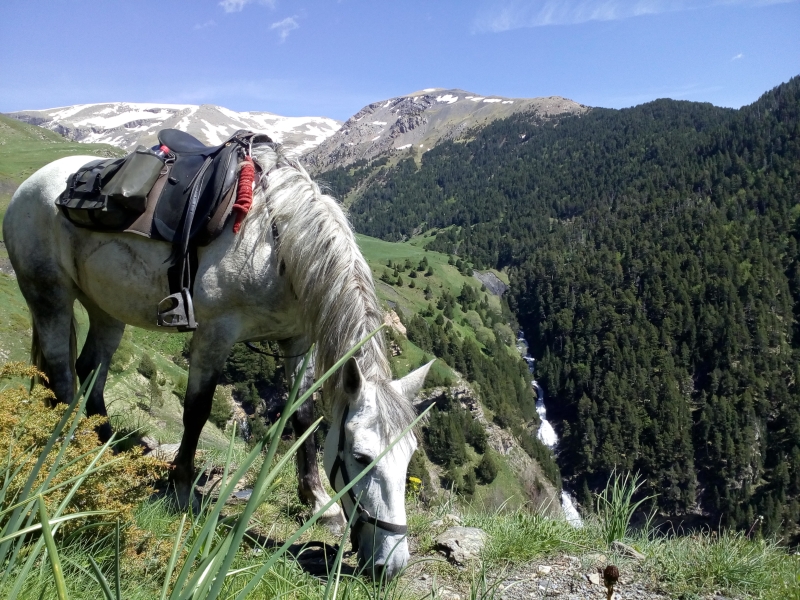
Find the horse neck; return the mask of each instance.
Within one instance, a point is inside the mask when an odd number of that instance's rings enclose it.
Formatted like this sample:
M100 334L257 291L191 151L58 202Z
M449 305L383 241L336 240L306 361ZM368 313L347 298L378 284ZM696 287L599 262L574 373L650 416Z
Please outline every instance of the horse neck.
M279 260L298 299L304 326L310 338L315 341L317 374L324 373L355 345L382 323L383 316L378 303L371 271L360 251L349 223L340 205L331 197L323 194L301 166L295 162L285 160L278 156L279 167L269 172L266 193L257 210L266 220L259 219L262 232L278 232L278 239L273 239ZM369 339L356 356L363 375L372 380L389 379L391 375L382 334Z

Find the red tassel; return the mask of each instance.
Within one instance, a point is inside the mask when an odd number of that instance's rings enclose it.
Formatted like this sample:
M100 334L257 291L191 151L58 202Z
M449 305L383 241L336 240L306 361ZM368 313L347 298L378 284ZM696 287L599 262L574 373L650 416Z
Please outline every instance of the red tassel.
M247 156L242 163L239 178L236 200L231 210L235 213L235 220L233 230L235 234L239 232L243 220L251 208L253 195L253 183L255 179L255 172L253 160L250 156Z

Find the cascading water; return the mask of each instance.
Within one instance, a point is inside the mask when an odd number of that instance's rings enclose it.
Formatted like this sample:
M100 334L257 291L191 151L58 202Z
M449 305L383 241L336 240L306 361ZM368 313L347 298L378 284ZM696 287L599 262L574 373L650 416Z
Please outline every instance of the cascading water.
M558 436L546 417L546 408L544 402L544 391L542 387L536 380L532 378L531 383L537 394L536 409L541 421L537 436L540 441L554 452L558 443ZM583 527L583 522L568 491L562 490L561 497L562 509L568 523L576 527ZM528 353L528 344L523 332L519 331L516 345L522 354L531 374L535 374L535 359Z

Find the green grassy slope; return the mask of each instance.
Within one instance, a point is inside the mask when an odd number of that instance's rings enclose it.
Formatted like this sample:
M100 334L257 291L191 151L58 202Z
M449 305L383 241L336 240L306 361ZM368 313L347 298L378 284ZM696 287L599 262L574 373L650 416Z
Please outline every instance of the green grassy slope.
M178 442L182 431L180 396L173 393L185 386L187 374L185 361L181 355L188 334L169 335L129 327L113 362L106 388L106 400L113 423L118 428L131 429L140 427L163 443ZM365 236L358 236L358 243L372 270L380 300L386 309L394 309L405 322L439 300L444 293L457 298L465 283L486 299L493 311L501 313L500 299L481 289L481 282L458 271L448 255L429 250L425 247L434 237L424 234L403 243L390 243ZM14 188L38 168L59 157L77 154L120 155L122 151L108 146L79 144L65 140L53 132L0 116L0 182L4 182L6 193L0 200L0 213L5 208ZM30 319L26 306L13 277L0 274L0 360L28 360L30 341ZM403 336L393 335L402 352L391 359L395 376L402 376L433 358ZM137 372L137 367L145 354L151 357L157 369L162 402L150 403L150 382ZM495 485L479 489L477 497L519 495L521 488L507 472ZM204 431L202 442L207 448L222 448L227 444L222 432L209 422ZM458 376L444 361L436 360L429 381L441 382L456 381ZM475 332L466 322L460 309L456 307L451 326L464 338L475 338ZM395 269L387 267L390 260L397 265L403 281L403 285L391 285L380 280ZM80 343L85 337L88 325L84 311L76 304ZM419 272L416 267L424 259L430 268ZM500 279L507 280L504 273L494 272ZM481 460L477 454L472 462ZM412 268L405 267L408 260Z

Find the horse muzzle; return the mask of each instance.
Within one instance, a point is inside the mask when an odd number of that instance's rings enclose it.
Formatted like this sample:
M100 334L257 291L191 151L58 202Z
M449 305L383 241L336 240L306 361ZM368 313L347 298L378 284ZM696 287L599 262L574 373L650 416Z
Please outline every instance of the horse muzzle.
M358 562L364 573L372 576L375 581L390 581L404 570L410 558L406 536L394 535L383 535L379 533L373 538L374 529L370 527L363 527L360 533L358 541ZM351 538L355 549L356 541Z

